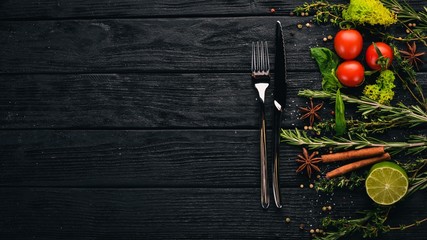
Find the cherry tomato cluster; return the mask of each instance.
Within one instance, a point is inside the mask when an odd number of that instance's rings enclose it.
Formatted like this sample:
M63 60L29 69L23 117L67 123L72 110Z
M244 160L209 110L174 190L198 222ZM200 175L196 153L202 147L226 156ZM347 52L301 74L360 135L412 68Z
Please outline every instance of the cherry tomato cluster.
M345 60L338 67L336 71L336 75L341 84L348 87L356 87L360 85L364 82L364 67L358 60L354 60L361 52L363 48L363 37L357 30L351 29L347 29L345 30L340 30L336 35L334 39L334 48L338 56ZM367 64L372 70L380 70L381 66L377 62L379 57L375 48L375 45L379 50L384 58L389 58L388 64L391 64L393 57L393 52L390 46L382 42L378 42L369 46L366 51L365 56Z

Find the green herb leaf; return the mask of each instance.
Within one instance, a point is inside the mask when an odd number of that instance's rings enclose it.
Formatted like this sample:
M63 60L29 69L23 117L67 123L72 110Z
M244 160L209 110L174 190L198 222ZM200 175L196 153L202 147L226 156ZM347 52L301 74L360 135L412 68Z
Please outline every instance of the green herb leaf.
M335 131L337 136L343 135L346 131L346 126L345 113L345 108L343 100L339 88L336 93L335 110Z
M310 48L311 53L311 57L316 60L323 78L322 81L322 88L324 91L333 92L342 87L337 78L335 74L335 71L339 63L339 58L335 53L330 50L326 48L321 47L319 48Z

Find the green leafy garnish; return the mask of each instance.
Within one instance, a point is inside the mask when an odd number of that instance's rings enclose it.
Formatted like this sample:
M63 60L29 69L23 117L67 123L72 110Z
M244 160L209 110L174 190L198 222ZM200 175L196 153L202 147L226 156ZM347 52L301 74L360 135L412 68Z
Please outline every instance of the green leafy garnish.
M330 50L326 48L321 47L319 48L310 48L312 58L315 59L319 67L319 69L322 75L322 88L324 91L333 92L337 91L338 89L342 87L335 74L335 71L339 63L339 58L335 53Z
M346 131L345 109L345 107L339 88L336 93L335 110L335 131L337 136L343 135Z
M374 100L381 104L389 104L390 102L393 98L395 93L394 93L393 89L395 86L394 82L395 78L395 77L394 73L390 70L385 70L380 73L380 74L376 81L376 84L366 85L363 91L363 94L370 99Z

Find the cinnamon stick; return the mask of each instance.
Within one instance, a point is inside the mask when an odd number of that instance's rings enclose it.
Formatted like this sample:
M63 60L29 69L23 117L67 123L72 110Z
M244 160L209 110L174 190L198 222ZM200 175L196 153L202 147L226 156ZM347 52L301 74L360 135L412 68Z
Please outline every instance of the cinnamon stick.
M384 147L373 147L371 148L366 148L355 150L351 150L343 152L328 154L326 154L321 156L323 164L324 163L328 163L332 162L349 160L360 159L366 159L371 157L383 155L385 152Z
M367 159L362 160L345 165L331 171L326 174L326 178L329 179L340 176L360 168L366 166L383 161L392 159L391 158L391 156L387 153L382 154L384 155L374 157Z

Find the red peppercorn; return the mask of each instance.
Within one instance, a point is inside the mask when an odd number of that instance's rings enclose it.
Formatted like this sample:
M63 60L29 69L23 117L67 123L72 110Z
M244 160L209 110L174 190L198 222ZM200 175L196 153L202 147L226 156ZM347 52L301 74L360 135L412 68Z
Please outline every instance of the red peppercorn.
M275 8L271 8L270 11L271 13L275 13L276 12Z

